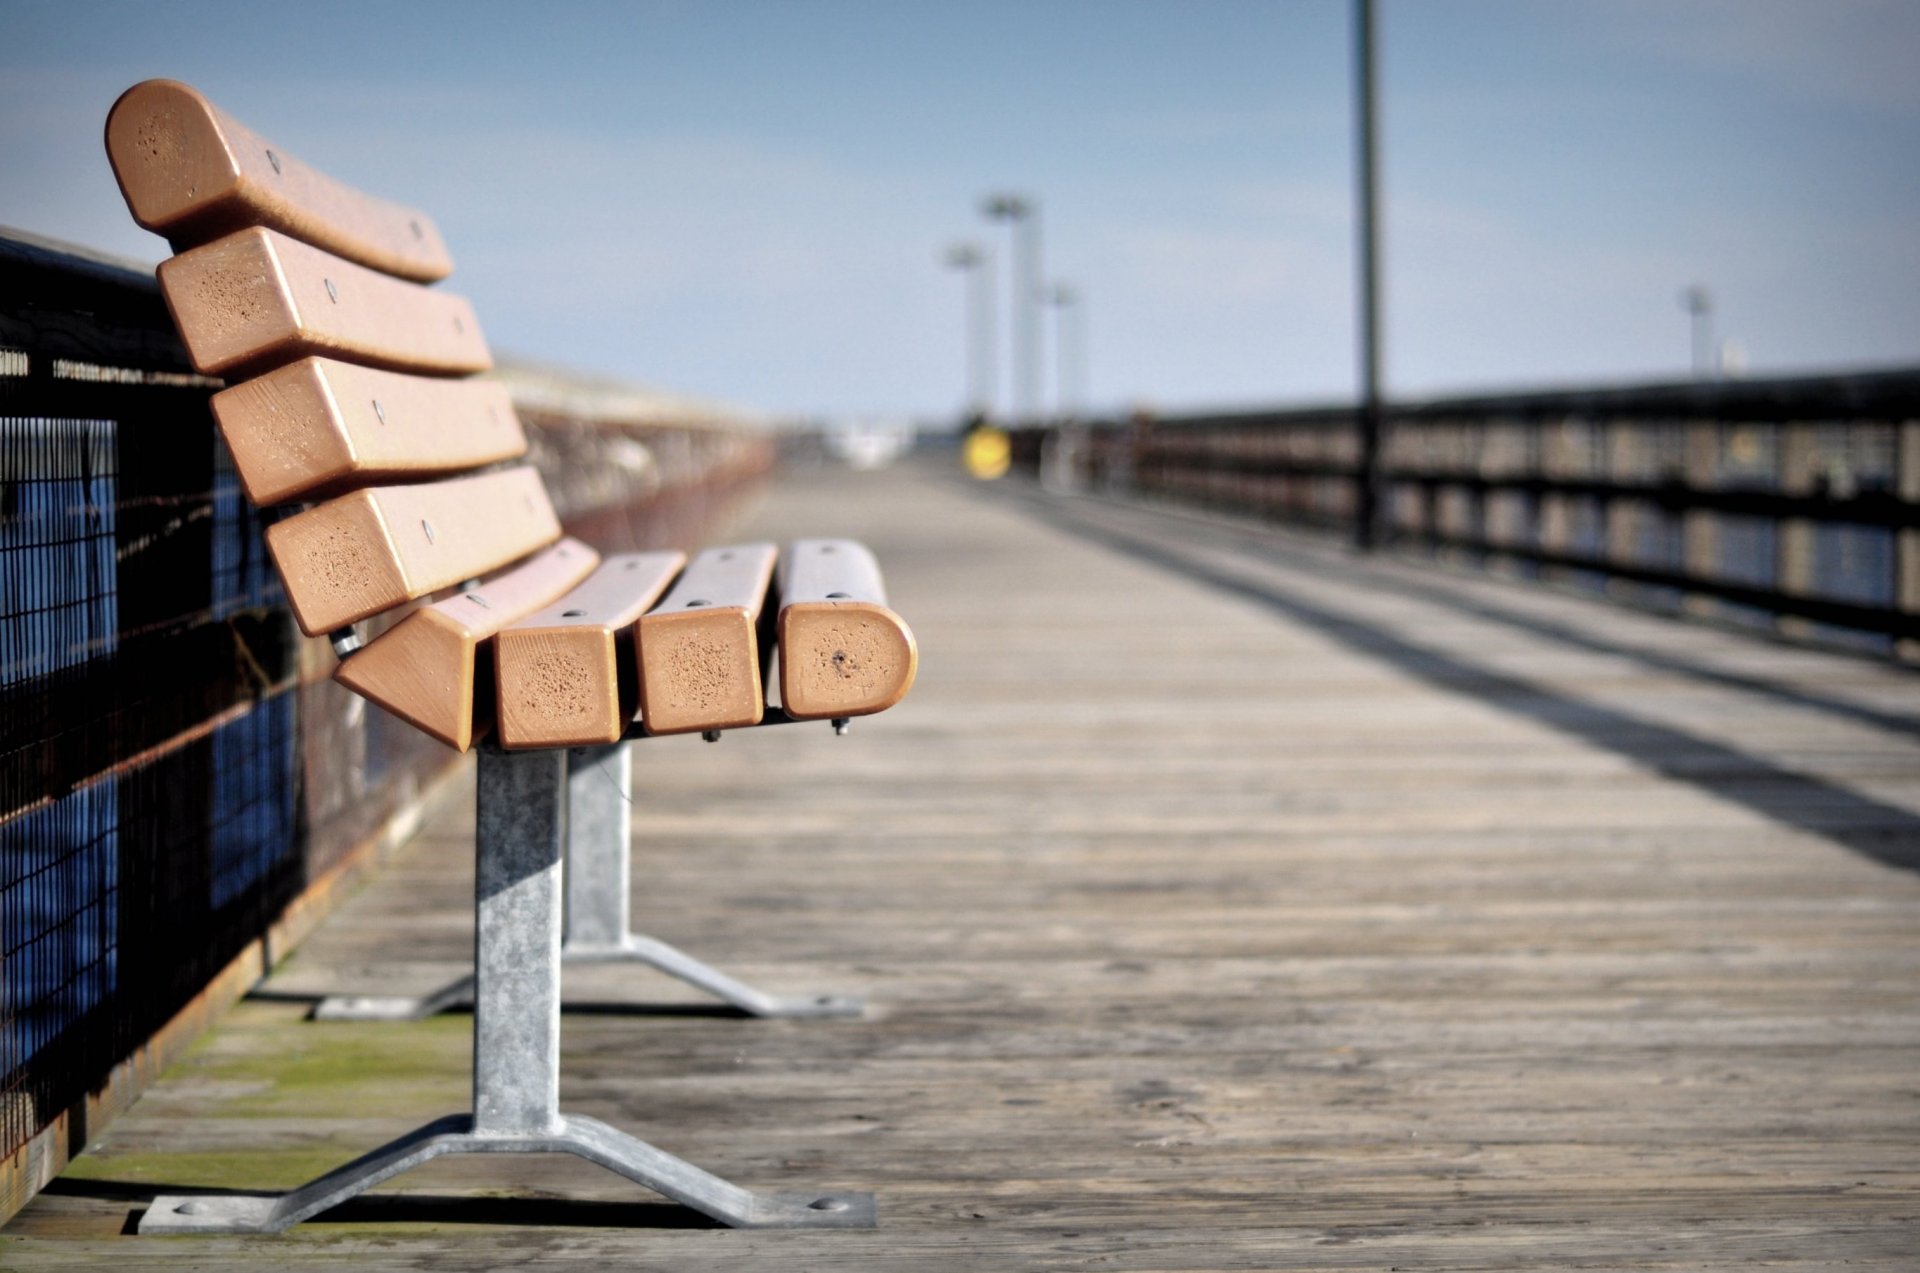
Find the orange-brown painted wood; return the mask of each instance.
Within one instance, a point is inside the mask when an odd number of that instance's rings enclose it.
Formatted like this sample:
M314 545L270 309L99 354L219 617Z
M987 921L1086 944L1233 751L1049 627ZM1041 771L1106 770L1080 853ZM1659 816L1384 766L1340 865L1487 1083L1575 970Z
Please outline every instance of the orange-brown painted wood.
M141 226L167 236L176 250L204 243L247 225L265 226L382 272L418 281L433 281L449 275L453 266L438 230L423 212L356 191L304 164L221 111L195 89L172 80L150 80L123 93L108 116L106 140L110 162L133 217Z
M499 568L560 538L561 530L538 472L528 466L435 483L367 488L334 499L268 527L267 541L300 628L309 635L323 635L382 611Z
M795 540L782 554L779 575L780 608L777 625L782 708L799 719L836 719L873 714L894 706L909 692L917 671L917 645L907 624L887 606L879 565L869 549L854 540Z
M606 744L620 739L637 708L633 627L660 598L686 561L684 553L670 551L608 557L593 574L562 597L500 632L494 643L498 732L502 745L511 749Z
M450 380L406 375L328 359L310 357L214 394L211 405L250 500L260 506L377 481L452 472L518 457L526 451L526 440L504 384L486 380Z
M463 753L492 725L492 681L489 637L566 593L599 564L599 554L578 540L564 539L523 562L482 582L479 586L418 609L338 666L334 679Z
M767 596L778 554L773 544L748 544L710 549L695 556L667 596L638 623L636 640L642 724L647 733L655 735L742 727L759 723L764 714L762 658L764 616L768 615Z
M168 259L158 271L165 298L196 368L207 375L256 372L309 355L323 355L400 370L439 374L467 374L492 366L478 322L465 298L390 278L270 229L246 228Z

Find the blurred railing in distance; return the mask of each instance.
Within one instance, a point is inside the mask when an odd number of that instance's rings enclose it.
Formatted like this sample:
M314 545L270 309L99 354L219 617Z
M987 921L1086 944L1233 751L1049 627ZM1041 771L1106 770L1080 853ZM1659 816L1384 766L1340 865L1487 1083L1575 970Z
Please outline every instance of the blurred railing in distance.
M1384 539L1395 548L1522 577L1561 582L1640 605L1725 620L1909 658L1920 657L1920 369L1902 369L1849 375L1657 385L1452 398L1389 406L1384 468ZM1356 513L1357 413L1348 406L1219 415L1134 418L1021 430L1014 437L1015 467L1051 486L1176 504L1350 535Z
M298 635L263 549L260 516L245 501L206 404L220 383L192 373L150 272L10 232L0 235L0 1069L0 1221L47 1179L271 957L342 878L409 823L425 791L455 764L455 753L333 684L331 647ZM505 369L566 528L606 551L699 543L769 473L775 443L756 423L715 410L548 372Z

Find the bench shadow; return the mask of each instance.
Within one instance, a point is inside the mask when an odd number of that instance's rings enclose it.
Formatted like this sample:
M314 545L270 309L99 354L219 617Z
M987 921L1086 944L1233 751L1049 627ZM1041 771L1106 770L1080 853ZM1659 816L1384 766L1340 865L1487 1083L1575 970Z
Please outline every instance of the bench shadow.
M753 1014L724 1003L563 1000L561 1007L562 1015L691 1018L756 1019ZM311 1009L330 996L314 993L285 991L268 988L254 988L243 997L248 1001L306 1006ZM472 1015L472 1005L454 1005L431 1015Z
M1788 770L1759 757L1672 726L1647 721L1481 666L1454 654L1420 647L1383 628L1324 608L1269 580L1256 580L1173 549L1153 539L1088 520L1048 501L1029 501L1036 516L1063 531L1250 602L1387 663L1438 689L1468 694L1499 709L1620 754L1659 774L1739 805L1778 824L1821 837L1895 869L1920 872L1920 815L1825 779ZM1393 590L1395 582L1369 577L1365 586ZM1592 641L1593 647L1635 658L1636 653ZM1748 677L1727 678L1744 689Z
M348 1201L301 1223L300 1228L333 1224L402 1224L698 1230L726 1228L724 1224L691 1209L669 1201L621 1201L536 1197L369 1193ZM120 1232L132 1236L154 1197L162 1194L205 1197L230 1196L249 1192L231 1188L161 1185L145 1182L96 1179L75 1180L62 1177L50 1182L41 1193L133 1205Z

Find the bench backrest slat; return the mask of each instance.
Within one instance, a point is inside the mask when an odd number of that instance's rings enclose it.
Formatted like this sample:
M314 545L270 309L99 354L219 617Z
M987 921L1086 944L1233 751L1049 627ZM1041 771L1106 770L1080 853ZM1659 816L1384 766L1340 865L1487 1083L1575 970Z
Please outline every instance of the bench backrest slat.
M426 477L516 458L526 451L526 440L504 384L488 380L449 380L408 375L321 358L307 358L214 394L211 406L251 502L263 506L385 479Z
M414 281L433 281L450 275L453 266L435 225L420 211L371 196L317 172L230 117L189 86L171 80L153 80L129 88L111 109L106 130L107 149L117 179L137 223L169 238L176 250L206 242L248 225L265 226L377 270Z
M268 546L285 585L297 621L307 635L324 635L377 613L494 570L560 538L561 530L538 472L528 466L435 483L367 488L339 497L268 527Z
M917 646L907 625L887 605L879 567L869 550L857 541L816 539L793 542L782 556L779 573L780 609L777 624L782 709L799 719L836 719L877 713L902 700L917 674Z
M480 655L489 639L503 628L542 608L586 577L600 563L597 551L569 537L471 589L417 609L341 664L334 677L341 683L462 752L491 726L494 678Z
M167 260L158 269L163 292L195 367L207 375L258 371L308 355L325 355L397 369L442 374L469 374L492 366L477 319L465 298L394 279L269 229L246 228Z
M695 556L670 592L639 622L635 644L639 665L642 724L648 734L666 734L742 727L759 723L764 714L762 650L770 631L762 616L770 617L766 599L779 553L773 544L748 544L709 549Z
M686 561L684 553L669 551L608 557L594 574L559 599L500 632L495 641L497 719L502 745L511 748L579 746L613 743L622 736L637 707L633 626L661 597Z

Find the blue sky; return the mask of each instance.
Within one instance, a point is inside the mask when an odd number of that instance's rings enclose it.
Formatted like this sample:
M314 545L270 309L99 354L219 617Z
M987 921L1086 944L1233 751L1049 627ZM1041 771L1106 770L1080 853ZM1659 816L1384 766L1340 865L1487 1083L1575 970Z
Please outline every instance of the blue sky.
M1006 232L975 214L988 190L1025 190L1043 204L1048 272L1085 292L1093 403L1183 408L1345 398L1354 389L1349 11L1344 0L981 3L233 4L0 3L0 222L150 262L166 249L127 220L99 147L100 123L119 90L150 75L185 79L303 160L437 215L496 349L775 411L950 413L963 398L961 281L937 261L952 241L979 238L1007 261ZM1920 362L1920 6L1895 0L1381 0L1388 388L1394 393L1684 376L1690 349L1678 289L1697 280L1714 290L1719 332L1744 347L1753 374Z

